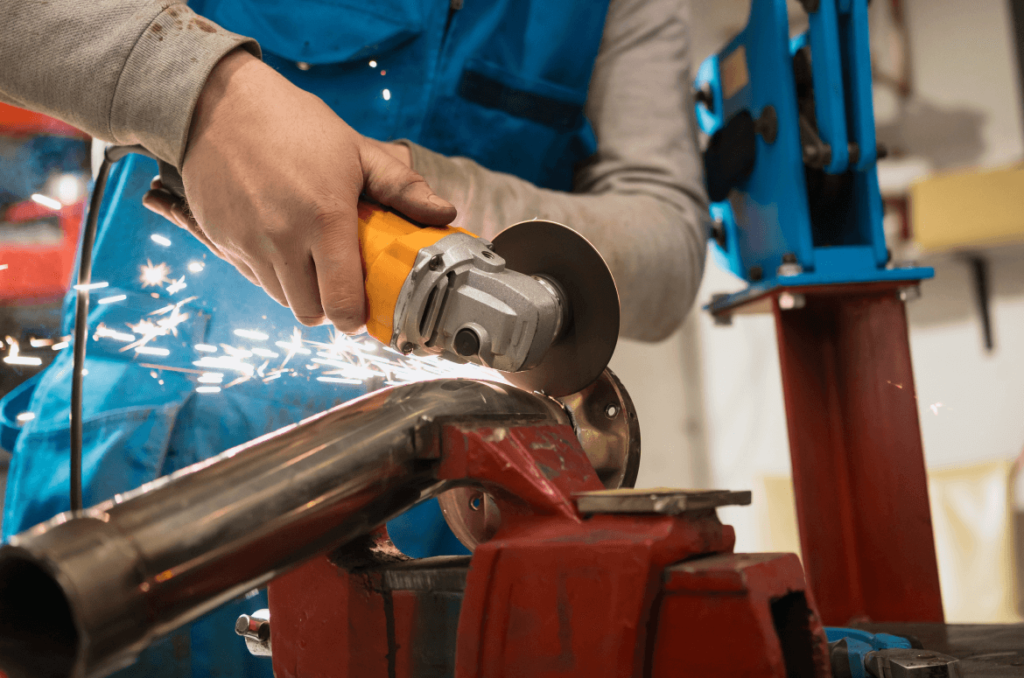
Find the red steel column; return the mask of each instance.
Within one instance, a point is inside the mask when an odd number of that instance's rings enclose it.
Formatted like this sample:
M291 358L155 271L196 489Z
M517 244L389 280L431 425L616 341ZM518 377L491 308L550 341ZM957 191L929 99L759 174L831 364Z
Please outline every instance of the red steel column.
M781 310L777 295L773 300L786 409L796 503L804 565L813 594L825 624L842 625L854 620L942 622L943 615L904 305L895 289L850 288L841 291L820 288L805 291L806 305L801 309Z

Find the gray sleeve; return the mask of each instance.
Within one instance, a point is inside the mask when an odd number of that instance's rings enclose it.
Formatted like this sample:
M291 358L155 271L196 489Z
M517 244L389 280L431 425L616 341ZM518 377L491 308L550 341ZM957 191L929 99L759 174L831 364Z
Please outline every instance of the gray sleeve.
M211 70L223 56L241 45L258 56L260 47L250 39L229 32L192 12L184 3L167 0L0 0L0 93L1 101L57 117L99 138L121 144L140 144L162 159L180 167L194 106Z
M691 96L688 25L689 13L687 0L612 0L585 110L596 131L598 152L576 172L574 194L545 190L510 175L489 171L469 159L445 157L410 143L414 168L424 176L434 190L460 208L457 225L489 238L514 222L537 217L561 222L584 234L601 252L610 265L621 294L623 336L650 341L665 339L680 323L693 302L702 277L706 248L706 201Z

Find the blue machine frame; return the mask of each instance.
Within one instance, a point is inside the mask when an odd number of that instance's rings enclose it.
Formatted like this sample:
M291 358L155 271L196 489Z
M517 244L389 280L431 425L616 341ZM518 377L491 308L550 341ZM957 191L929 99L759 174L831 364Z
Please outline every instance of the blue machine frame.
M721 228L715 253L719 264L750 283L745 291L712 301L711 312L724 310L782 287L899 281L911 284L934 275L931 267L900 268L890 266L882 224L883 210L876 169L876 152L866 0L808 0L810 30L790 39L786 0L753 0L748 25L723 49L700 64L694 87L705 95L695 106L700 129L712 137L736 115L746 110L759 125L766 112L774 119L772 133L757 132L754 168L730 193L728 200L711 204L711 214ZM822 223L814 223L808 189L808 175L812 170L846 180L848 204L831 217L828 237L822 237ZM798 51L809 48L814 106L800 107L794 61ZM816 170L806 167L807 129L826 150Z

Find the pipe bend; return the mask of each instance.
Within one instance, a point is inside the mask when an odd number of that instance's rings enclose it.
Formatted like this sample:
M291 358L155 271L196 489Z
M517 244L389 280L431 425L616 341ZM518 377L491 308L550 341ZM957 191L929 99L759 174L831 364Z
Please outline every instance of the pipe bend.
M366 533L440 488L434 463L424 462L423 425L439 418L499 416L568 424L566 412L553 400L503 384L464 380L438 380L400 386L375 392L255 440L86 510L76 517L66 513L18 535L0 549L0 665L11 678L85 678L106 675L131 663L149 643L233 598L262 585L309 558Z

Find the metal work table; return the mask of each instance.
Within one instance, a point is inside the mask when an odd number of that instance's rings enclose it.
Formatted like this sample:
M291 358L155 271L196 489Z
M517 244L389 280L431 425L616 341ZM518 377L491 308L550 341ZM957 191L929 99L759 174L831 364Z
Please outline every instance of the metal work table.
M1024 677L1024 624L952 624L930 623L884 623L856 625L857 627L873 633L880 632L917 639L924 648L959 658L963 678L989 678Z

